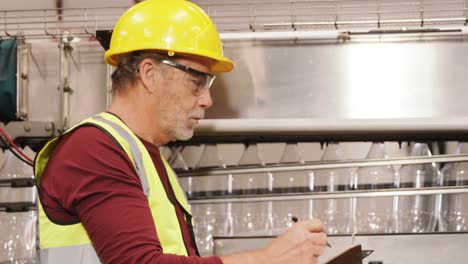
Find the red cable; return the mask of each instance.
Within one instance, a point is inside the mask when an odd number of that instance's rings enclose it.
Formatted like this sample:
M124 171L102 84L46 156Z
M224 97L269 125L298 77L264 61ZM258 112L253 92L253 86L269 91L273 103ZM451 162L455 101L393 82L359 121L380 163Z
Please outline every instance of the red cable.
M0 127L0 132L3 136L8 142L17 152L18 153L28 161L32 163L34 163L35 162L26 155L26 154L21 151L7 134L3 129L3 128Z

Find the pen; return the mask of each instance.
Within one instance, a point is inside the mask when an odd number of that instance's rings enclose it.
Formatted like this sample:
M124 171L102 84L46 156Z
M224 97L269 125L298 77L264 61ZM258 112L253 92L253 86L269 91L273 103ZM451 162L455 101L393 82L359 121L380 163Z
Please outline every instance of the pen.
M298 222L298 218L296 216L292 216L291 220L295 223ZM331 248L331 246L327 241L327 246Z

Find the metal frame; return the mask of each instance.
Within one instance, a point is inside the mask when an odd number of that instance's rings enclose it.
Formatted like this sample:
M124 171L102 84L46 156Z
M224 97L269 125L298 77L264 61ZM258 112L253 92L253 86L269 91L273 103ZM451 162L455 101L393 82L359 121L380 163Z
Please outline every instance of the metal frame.
M457 154L455 155L436 155L428 157L409 157L399 158L368 160L341 161L325 162L321 162L290 164L283 164L264 166L241 166L230 168L208 168L184 171L178 171L178 177L185 177L208 176L218 175L237 174L266 173L283 172L307 170L315 170L365 167L382 166L419 164L457 162L468 162L468 154Z
M24 212L33 211L37 209L37 207L35 203L29 202L13 202L11 203L0 203L0 212L14 213L17 212Z
M70 44L66 36L64 36L61 40L59 45L60 51L59 85L60 99L61 118L60 122L58 129L60 130L57 132L61 133L69 129L70 123L70 95L74 92L70 86L70 71L72 51L73 49Z
M206 199L191 199L189 203L193 204L231 203L243 203L258 202L281 201L290 201L318 199L320 200L325 199L335 199L358 198L392 197L399 196L430 195L464 194L468 194L468 187L464 186L460 187L436 187L412 189L398 189L354 191L343 191L332 193L322 193L300 194L274 194L268 195L246 196L231 196L217 197Z
M17 142L22 140L26 138L31 142L36 140L43 141L52 137L55 135L54 130L54 122L30 121L14 121L9 123L5 126L0 124L12 139ZM0 148L2 145L0 142Z
M364 27L375 29L388 28L416 28L438 27L446 25L456 27L466 26L468 9L466 0L432 1L415 0L404 3L390 3L380 0L373 0L361 1L357 4L351 1L336 0L258 1L252 1L242 2L215 2L199 4L211 17L221 32L231 32L235 31L252 32L276 29L284 30L315 29L341 30ZM0 18L3 28L0 27L0 37L10 37L21 32L27 38L58 38L66 31L78 37L95 37L95 31L101 29L112 29L118 18L128 7L100 7L98 8L67 8L23 10L6 10L0 11ZM447 8L440 8L443 4Z
M24 37L19 36L16 38L18 43L17 50L17 56L18 60L17 67L17 112L16 114L18 119L24 120L28 118L29 111L28 108L28 103L29 93L28 88L29 60L29 56L30 44L26 43Z
M10 187L11 188L18 188L31 187L35 186L35 179L33 178L11 178L7 179L0 179L0 188Z
M0 20L2 20L0 31L4 34L0 33L0 37L10 37L20 33L26 38L60 38L64 32L68 32L75 37L95 37L95 31L98 29L108 29L113 27L118 18L128 7L107 7L105 8L69 8L47 9L15 10L5 10L1 11ZM109 9L112 12L109 14Z
M258 202L277 201L288 201L318 199L336 199L399 196L426 195L459 194L468 193L468 186L451 186L449 187L408 188L377 190L360 190L333 192L326 192L290 194L275 194L253 195L248 196L244 195L240 196L233 195L203 199L192 199L190 204L225 203ZM263 173L268 173L303 170L314 170L340 168L348 168L397 165L420 164L448 162L468 162L468 155L462 155L439 155L428 157L411 157L387 159L375 160L362 160L339 162L340 161L328 162L322 162L307 164L294 164L276 165L250 168L242 167L223 169L206 169L190 171L178 173L178 177L195 177L234 174Z
M456 155L438 155L427 157L410 157L386 159L370 160L337 161L315 162L311 163L279 164L264 166L242 166L226 168L206 168L190 170L186 167L183 171L178 171L178 177L182 178L191 177L201 177L221 175L255 174L298 171L349 168L401 165L443 163L464 162L468 162L468 155L464 154ZM468 188L458 187L433 187L435 188L405 189L395 189L359 191L345 191L338 193L285 194L268 194L260 196L234 196L230 195L217 198L199 199L192 199L193 203L209 203L213 200L217 203L234 202L248 202L278 200L290 200L319 199L365 197L396 196L401 195L420 195L439 194L462 193L468 193Z

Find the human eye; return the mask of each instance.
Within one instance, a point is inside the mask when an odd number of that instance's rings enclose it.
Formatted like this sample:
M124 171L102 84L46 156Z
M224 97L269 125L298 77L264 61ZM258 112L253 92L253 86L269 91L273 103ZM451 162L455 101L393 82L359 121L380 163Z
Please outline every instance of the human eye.
M187 82L189 87L192 92L192 93L197 94L199 89L199 81L198 79L193 77L194 76L189 76L191 77L187 78Z
M203 91L206 86L207 80L207 76L202 74L190 73L189 76L190 85L192 89L193 93L197 95L203 92Z
M199 78L192 78L191 80L194 84L198 86L202 84L202 80Z

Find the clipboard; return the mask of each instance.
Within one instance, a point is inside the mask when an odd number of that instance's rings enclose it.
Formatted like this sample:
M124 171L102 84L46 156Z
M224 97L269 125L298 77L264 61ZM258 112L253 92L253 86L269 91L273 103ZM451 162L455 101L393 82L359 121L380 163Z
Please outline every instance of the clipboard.
M326 262L325 264L362 264L362 260L368 256L374 251L372 250L365 250L363 251L361 246L360 244L351 247L337 255L331 259Z

